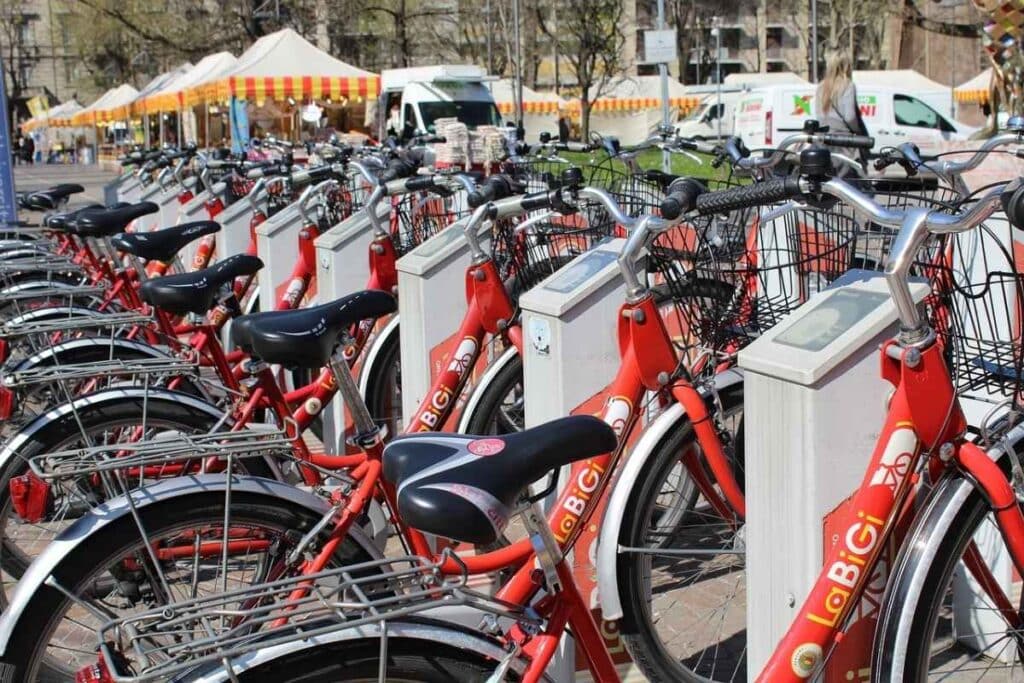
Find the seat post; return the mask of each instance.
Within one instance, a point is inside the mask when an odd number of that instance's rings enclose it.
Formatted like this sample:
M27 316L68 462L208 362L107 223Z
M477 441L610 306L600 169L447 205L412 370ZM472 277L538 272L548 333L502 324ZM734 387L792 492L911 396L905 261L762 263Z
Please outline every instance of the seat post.
M352 416L354 425L356 429L356 438L358 445L366 447L381 442L381 435L380 430L372 418L345 360L339 347L332 354L328 364L330 370L336 382L343 401L347 409Z

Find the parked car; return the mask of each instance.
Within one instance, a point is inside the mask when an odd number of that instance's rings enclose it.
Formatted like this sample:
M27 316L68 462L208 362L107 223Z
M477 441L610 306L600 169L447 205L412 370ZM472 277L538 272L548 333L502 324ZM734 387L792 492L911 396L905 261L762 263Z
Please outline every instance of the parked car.
M676 131L678 135L689 138L700 139L716 139L720 137L730 137L733 133L735 104L743 93L736 91L722 93L720 101L716 93L705 95L700 104L686 117L676 124Z
M938 153L940 142L967 139L976 129L943 116L928 104L910 94L894 88L878 86L866 86L857 88L858 104L868 132L876 141L875 150L908 142L915 142L924 154ZM814 100L816 87L812 85L781 85L754 89L742 94L734 109L734 131L750 149L770 147L778 143L790 133L802 130L805 120L814 117Z

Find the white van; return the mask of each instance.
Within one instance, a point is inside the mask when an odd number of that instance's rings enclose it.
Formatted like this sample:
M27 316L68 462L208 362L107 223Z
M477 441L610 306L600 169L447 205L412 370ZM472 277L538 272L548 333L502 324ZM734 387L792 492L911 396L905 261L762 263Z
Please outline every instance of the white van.
M727 137L733 135L735 105L742 93L738 91L722 92L720 104L717 94L711 94L705 95L698 106L686 117L676 124L676 131L678 135L688 138L699 139L716 139L720 136Z
M857 87L859 108L868 132L875 138L875 150L908 142L916 143L923 154L938 154L940 142L966 139L976 129L948 119L920 99L894 88L878 86ZM743 94L736 104L734 116L734 131L751 150L775 146L789 134L801 131L806 120L814 117L814 101L816 86L794 84L753 89Z
M470 65L441 65L437 66L384 70L381 76L381 91L377 116L377 131L380 140L392 134L402 139L417 134L435 134L434 122L440 118L456 118L471 130L482 125L501 125L502 120L492 95L484 83L489 78L483 69Z

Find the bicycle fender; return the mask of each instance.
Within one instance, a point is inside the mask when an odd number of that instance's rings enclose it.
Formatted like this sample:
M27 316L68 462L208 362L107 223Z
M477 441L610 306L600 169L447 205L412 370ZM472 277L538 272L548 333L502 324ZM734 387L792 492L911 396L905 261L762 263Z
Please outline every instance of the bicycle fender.
M457 430L461 433L467 433L469 422L478 408L482 396L485 390L495 378L498 373L518 356L518 350L513 346L504 350L499 357L487 365L483 374L472 390L469 398L459 417Z
M0 657L5 654L11 636L34 593L49 582L52 573L62 560L81 545L88 543L91 536L113 522L132 514L132 507L125 495L98 506L91 513L80 518L52 541L32 563L18 583L7 607L0 618ZM171 478L132 492L131 502L137 510L149 505L179 498L181 506L189 507L189 496L224 491L228 485L224 474L207 474ZM285 501L306 508L318 516L323 515L330 507L327 501L315 494L283 482L258 477L234 476L231 482L232 494L245 493ZM382 555L358 526L352 526L348 536L373 558L380 559Z
M337 630L325 634L261 649L230 660L231 672L220 662L187 672L170 680L174 682L207 683L226 683L232 680L231 675L237 676L281 657L292 655L308 649L365 640L380 644L381 624L370 624L359 627L344 629L340 626ZM407 618L403 620L387 620L387 637L422 641L433 644L443 643L482 655L497 662L502 661L507 654L498 641L480 632L451 621L442 614L442 608L423 612L435 618L425 619ZM524 661L513 662L512 670L519 674L523 673ZM463 608L463 612L479 621L479 612L469 608ZM551 679L546 674L542 680L550 683Z
M112 338L103 338L85 337L65 341L44 349L31 356L21 360L10 372L16 372L42 366L65 364L61 359L65 355L83 348L94 347L101 347L108 350L111 358L118 358L118 349L155 358L173 358L166 350L146 343L116 337Z
M35 289L64 289L73 290L82 286L58 280L49 280L41 279L39 280L31 280L11 285L0 290L0 301L6 296Z
M370 377L374 375L372 371L379 359L382 350L391 336L399 335L400 315L396 313L388 321L379 333L373 339L370 346L364 351L365 359L360 365L358 381L358 386L361 396L366 397L369 386Z
M87 406L116 402L133 397L143 398L148 396L149 400L164 398L179 403L183 403L207 413L215 420L219 420L223 415L223 410L211 404L191 395L158 388L132 387L106 389L79 397L71 402L65 402L42 413L26 424L0 448L0 467L5 466L10 459L17 457L22 446L50 422Z
M8 319L5 324L13 327L24 323L50 319L74 316L82 316L89 315L98 317L104 315L102 312L87 307L71 305L69 306L63 306L42 308L31 310Z
M675 402L645 428L640 438L625 460L613 485L600 528L596 561L598 593L603 618L609 622L623 617L618 585L617 558L622 521L629 496L639 477L649 469L648 462L658 444L671 429L688 418L681 404ZM715 375L715 386L719 391L743 382L742 373L734 368Z

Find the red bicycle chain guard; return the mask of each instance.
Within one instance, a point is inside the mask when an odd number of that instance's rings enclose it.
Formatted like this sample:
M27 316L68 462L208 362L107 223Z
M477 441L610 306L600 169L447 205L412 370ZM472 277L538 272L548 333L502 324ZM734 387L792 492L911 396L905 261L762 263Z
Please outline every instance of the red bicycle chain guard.
M12 478L9 483L9 490L12 502L12 506L20 518L29 523L37 523L43 519L52 506L53 500L51 485L32 472Z

